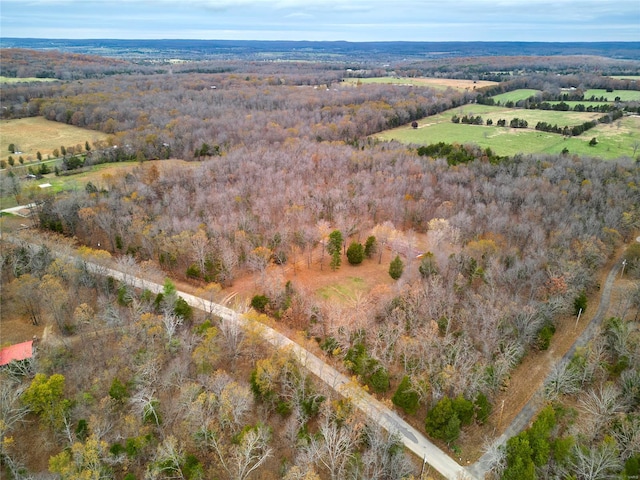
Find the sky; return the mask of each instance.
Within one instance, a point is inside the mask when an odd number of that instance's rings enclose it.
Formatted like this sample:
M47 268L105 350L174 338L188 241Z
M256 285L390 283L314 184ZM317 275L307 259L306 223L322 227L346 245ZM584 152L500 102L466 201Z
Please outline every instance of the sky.
M133 39L185 39L357 41L540 41L551 42L640 41L640 0L300 0L4 0L0 0L0 37L87 39L100 38Z

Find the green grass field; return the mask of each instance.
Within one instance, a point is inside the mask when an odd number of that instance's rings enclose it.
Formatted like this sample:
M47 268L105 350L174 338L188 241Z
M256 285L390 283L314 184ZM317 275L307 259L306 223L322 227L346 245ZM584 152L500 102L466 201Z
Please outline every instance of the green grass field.
M504 119L508 122L515 117L526 120L531 128L541 121L562 126L572 126L581 124L585 122L599 118L603 114L595 112L548 111L542 110L516 109L512 109L500 106L492 106L476 104L470 104L450 110L441 114L423 119L420 123L424 122L426 124L447 122L451 123L451 118L455 114L461 117L465 115L474 116L480 115L485 123L487 119L493 119L494 126L499 119Z
M630 90L615 90L612 92L607 92L603 89L589 89L584 92L584 98L587 99L593 96L596 98L604 97L608 101L613 102L616 97L620 97L620 101L626 102L633 101L640 101L640 91Z
M493 96L492 98L497 102L500 102L503 106L507 101L517 102L521 100L525 100L530 97L535 95L540 92L539 90L529 89L520 89ZM568 101L564 102L573 107L578 104L597 106L605 104L609 104L614 101L615 96L620 96L622 101L626 101L620 93L620 92L624 92L632 97L635 92L625 91L617 91L613 97L608 101L598 101L590 102L585 100L583 101ZM589 99L592 94L598 98L602 94L597 94L593 92L602 92L607 93L603 90L589 90L589 95L584 97ZM547 103L554 105L560 103L559 101L552 101ZM610 96L614 94L606 94Z
M610 76L610 78L620 79L627 80L640 80L640 75L618 75L616 76Z
M492 97L495 101L504 104L509 101L516 102L526 99L541 92L539 90L531 89L520 89L500 94L496 95Z
M33 82L46 82L61 81L54 78L44 78L28 77L20 78L0 76L0 83L10 83Z
M318 296L326 300L330 299L339 303L347 303L354 300L358 293L363 293L367 291L367 284L362 278L356 277L347 277L344 282L330 285L319 288L316 292Z
M425 145L440 142L465 144L469 143L476 144L483 148L489 147L498 155L514 155L520 153L561 153L565 147L571 154L588 155L609 159L625 156L633 157L633 145L640 142L640 117L625 117L612 124L599 125L578 137L564 138L563 136L534 130L535 124L540 121L561 125L577 125L590 118L597 118L601 114L587 114L583 113L509 109L479 105L468 105L464 107L448 111L439 115L422 119L419 123L419 128L414 129L408 125L377 134L376 138L383 140L395 140L406 144ZM481 126L457 124L451 123L451 116L455 114L482 115L483 119L492 118L495 126ZM513 129L506 127L495 127L498 118L504 118L508 121L513 117L524 118L529 122L530 129ZM595 146L589 146L589 141L595 137L599 143ZM559 120L569 120L566 123Z

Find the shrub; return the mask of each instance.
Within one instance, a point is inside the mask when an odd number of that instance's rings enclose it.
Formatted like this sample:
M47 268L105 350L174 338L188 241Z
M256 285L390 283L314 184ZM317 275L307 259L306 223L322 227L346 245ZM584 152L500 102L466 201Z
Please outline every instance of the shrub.
M89 433L88 426L86 419L80 419L78 422L75 432L78 439L82 440L80 441L85 441Z
M41 163L39 166L38 170L38 174L43 175L50 173L51 173L51 169L49 167L46 163Z
M425 424L425 429L429 435L435 438L442 439L449 443L454 441L458 438L460 430L460 420L455 413L452 400L447 397L443 397L427 414Z
M202 465L197 458L193 454L188 454L185 458L184 464L182 470L184 477L188 480L193 480L197 479L204 478L204 470Z
M122 402L130 397L128 386L120 381L117 377L113 379L109 392L110 397L118 402Z
M365 247L361 244L357 242L352 242L349 246L347 250L346 254L348 261L351 265L356 265L360 264L364 260L365 254Z
M111 446L109 450L112 455L117 456L126 452L125 448L119 443L116 443Z
M377 242L375 236L369 236L366 241L364 247L364 253L367 258L371 258L376 252L377 248Z
M474 412L474 404L460 395L454 399L444 397L428 412L425 423L425 430L432 436L443 440L449 443L453 442L459 437L461 425L468 425L473 418Z
M133 299L131 294L128 289L126 284L121 284L117 291L117 301L120 306L127 306L131 305Z
M474 407L473 403L469 400L465 399L462 395L458 395L452 402L453 409L455 413L459 418L462 425L469 425L473 419L474 413Z
M374 369L372 374L368 376L367 380L367 384L377 393L382 393L388 391L390 384L389 375L387 369L376 361L374 364Z
M193 263L187 268L186 272L186 276L189 278L197 279L201 277L203 275L202 274L199 267L194 263Z
M411 415L415 414L419 405L419 398L417 393L412 389L411 382L408 376L405 375L399 385L398 388L392 398L392 402L407 413Z
M587 305L587 298L586 294L583 290L574 300L574 314L577 315L582 311L583 314L586 311Z
M397 280L401 277L403 272L404 266L402 261L397 254L395 258L391 263L389 269L389 274L393 280Z
M491 404L488 399L484 393L480 392L477 396L474 403L475 409L475 413L477 422L481 425L485 423L491 413L492 409Z
M329 354L333 354L334 351L339 348L339 345L337 341L334 337L330 336L320 343L320 348L324 351Z
M256 311L264 313L266 308L270 301L270 300L267 296L263 295L256 295L252 298L251 303L251 307L255 309Z
M183 318L187 322L193 319L193 309L182 297L178 297L175 304L174 309L174 313L179 317Z
M555 332L555 327L551 324L547 324L538 331L536 343L538 349L543 350L548 349L552 337Z
M427 252L423 255L419 269L420 274L424 278L428 278L433 275L435 275L439 273L438 267L432 252Z

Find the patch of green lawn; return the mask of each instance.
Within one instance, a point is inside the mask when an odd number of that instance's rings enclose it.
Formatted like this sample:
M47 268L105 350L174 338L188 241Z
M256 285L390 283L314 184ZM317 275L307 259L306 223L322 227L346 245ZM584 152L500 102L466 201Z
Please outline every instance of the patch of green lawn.
M316 293L325 300L331 300L336 301L339 303L344 303L355 300L357 293L364 293L367 289L366 281L359 277L348 277L340 283L333 284L317 289Z

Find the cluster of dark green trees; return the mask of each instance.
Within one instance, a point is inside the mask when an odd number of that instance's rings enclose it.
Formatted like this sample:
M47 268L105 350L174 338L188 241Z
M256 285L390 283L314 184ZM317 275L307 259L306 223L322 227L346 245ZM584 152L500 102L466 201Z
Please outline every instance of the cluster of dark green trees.
M456 124L460 123L464 124L481 125L484 123L482 118L480 115L476 116L470 115L472 116L465 115L461 117L457 115L453 115L451 121Z
M467 145L451 144L442 142L432 144L418 147L417 152L418 156L424 156L434 158L446 158L448 165L454 165L470 163L479 158L485 158L492 163L497 163L506 158L493 153L489 147L483 149L474 145Z
M567 126L562 127L562 128L557 125L552 125L546 122L538 122L535 128L536 130L560 134L567 136L578 136L588 130L593 128L599 124L597 123L610 123L622 117L623 113L619 110L615 110L597 119L597 120L585 122L583 124L577 125L571 127Z

